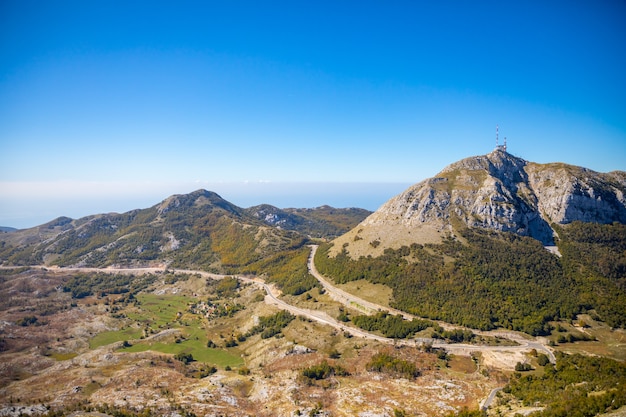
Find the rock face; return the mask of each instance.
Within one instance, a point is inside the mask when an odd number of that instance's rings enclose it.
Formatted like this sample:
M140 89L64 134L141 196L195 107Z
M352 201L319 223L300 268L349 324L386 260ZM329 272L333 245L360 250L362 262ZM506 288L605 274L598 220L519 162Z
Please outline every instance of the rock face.
M336 241L336 248L348 243L350 253L354 253L353 249L368 244L374 248L398 247L404 244L437 242L460 226L477 227L515 233L532 237L548 245L554 244L554 233L550 225L554 223L564 224L576 221L607 223L617 222L626 223L626 172L599 173L583 168L559 163L545 164L531 163L498 149L486 155L467 158L450 165L434 177L415 184L399 195L391 199L353 230Z

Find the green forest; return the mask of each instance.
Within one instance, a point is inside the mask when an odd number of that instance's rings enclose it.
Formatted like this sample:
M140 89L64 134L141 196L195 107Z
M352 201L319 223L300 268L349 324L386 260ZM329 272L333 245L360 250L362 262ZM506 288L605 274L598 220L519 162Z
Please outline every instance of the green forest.
M330 244L321 246L315 259L318 270L339 284L361 279L389 286L393 291L392 306L421 317L449 322L483 330L488 330L501 327L525 332L532 335L548 335L552 330L550 322L556 320L573 320L579 313L593 312L597 318L614 327L625 327L626 321L626 226L620 224L602 225L576 222L558 229L561 258L549 253L538 240L509 233L500 233L479 229L465 229L460 232L460 239L449 238L438 244L404 246L396 250L387 248L380 257L362 257L357 260L351 259L345 247L335 258L328 255Z
M310 249L306 247L298 247L300 248L282 251L259 261L255 262L240 269L240 273L245 274L258 275L262 276L269 282L275 283L285 294L295 295L299 295L315 287L320 287L319 282L308 272L307 261L310 253Z
M579 355L568 355L557 352L557 365L546 364L543 375L531 374L524 376L518 372L505 388L504 392L511 394L522 401L524 405L542 404L547 406L545 410L534 415L545 417L582 417L593 416L618 409L626 404L626 364L605 358Z
M386 337L401 339L411 337L416 333L431 327L436 327L434 323L428 320L414 319L410 321L406 320L400 315L390 315L385 312L380 312L374 315L359 315L352 318L352 322L360 328L369 332L379 332Z

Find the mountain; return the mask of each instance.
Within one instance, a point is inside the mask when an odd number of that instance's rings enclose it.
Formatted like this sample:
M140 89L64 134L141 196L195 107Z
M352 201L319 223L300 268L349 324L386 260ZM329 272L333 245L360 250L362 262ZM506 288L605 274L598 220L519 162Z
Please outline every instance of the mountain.
M337 209L326 205L315 208L293 208L281 209L267 204L263 204L245 209L246 213L257 218L267 224L273 226L283 229L296 231L310 237L317 238L333 238L347 232L372 213L366 209L354 208Z
M417 183L387 202L351 231L335 241L335 248L346 247L352 255L379 255L387 248L396 248L413 243L439 243L443 238L456 235L460 227L480 228L533 237L547 246L555 245L556 232L553 225L563 225L577 221L607 224L615 222L626 223L626 172L599 173L585 168L560 163L542 164L529 162L514 156L501 149L497 149L489 154L467 158L449 165L434 177Z
M318 250L315 261L318 270L338 283L363 280L389 287L392 293L388 303L398 309L420 316L482 329L504 328L518 330L535 335L550 334L554 321L571 321L581 313L592 312L594 316L612 327L626 327L626 172L601 173L561 163L541 164L529 162L500 150L496 150L487 155L468 158L449 165L434 177L417 183L387 202L353 229Z
M151 208L134 210L121 214L113 213L92 215L77 220L61 217L38 227L0 235L0 261L9 264L21 265L36 264L91 266L134 265L166 265L203 268L222 272L258 261L283 250L304 245L308 235L318 237L335 237L363 219L369 212L356 209L333 209L329 208L311 209L313 213L325 213L327 220L317 219L312 213L307 216L286 211L267 205L244 209L225 200L214 192L199 190L188 194L171 196ZM346 224L347 212L352 220Z

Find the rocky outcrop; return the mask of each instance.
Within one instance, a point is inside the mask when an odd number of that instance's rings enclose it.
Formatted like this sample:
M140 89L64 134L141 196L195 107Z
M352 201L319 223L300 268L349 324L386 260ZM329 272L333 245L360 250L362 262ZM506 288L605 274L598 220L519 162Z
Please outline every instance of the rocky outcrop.
M560 164L550 164L544 165L530 164L527 169L530 185L538 196L539 211L550 221L562 224L566 224L575 221L606 223L618 222L626 224L626 172L619 171L603 174L583 168Z
M552 223L565 224L575 221L607 223L616 222L626 223L626 172L599 173L587 169L559 163L551 164L538 164L529 162L498 149L488 154L464 159L448 166L436 176L416 184L390 200L347 235L337 240L341 247L347 243L351 247L368 244L375 248L396 247L412 242L422 243L435 242L454 231L460 225L492 229L532 237L548 245L554 244L554 233L551 227Z

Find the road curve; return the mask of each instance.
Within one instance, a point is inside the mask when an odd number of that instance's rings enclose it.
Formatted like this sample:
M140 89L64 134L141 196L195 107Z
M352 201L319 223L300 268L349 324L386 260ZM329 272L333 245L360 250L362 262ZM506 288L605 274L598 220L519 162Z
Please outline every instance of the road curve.
M449 351L463 356L467 356L474 351L496 351L500 352L521 351L525 352L534 349L542 352L546 354L551 362L556 364L556 358L551 350L543 344L535 340L530 340L519 334L509 331L496 330L494 331L478 331L472 330L474 333L487 336L497 336L511 340L519 344L518 346L493 346L443 343L439 341L431 340L433 347L444 348ZM378 311L385 311L393 315L401 314L407 321L418 317L399 310L379 305L360 298L352 294L346 292L336 287L325 277L318 271L315 265L314 260L318 245L310 245L311 251L308 260L308 264L309 272L318 280L333 299L349 307L356 308L366 313L370 313ZM460 329L463 327L451 325L449 323L437 322L446 329Z
M352 335L358 337L396 345L414 345L428 343L437 348L442 348L451 353L463 356L468 356L475 352L486 351L509 352L521 351L526 352L532 349L544 352L553 364L557 362L553 352L543 344L537 341L529 340L516 333L505 331L475 332L479 334L504 337L520 344L516 346L495 346L460 344L450 344L431 339L416 339L410 340L389 338L370 333L361 329L349 326L331 317L324 312L301 308L290 304L278 298L280 294L279 290L259 277L244 277L240 276L215 274L197 270L173 269L155 267L139 268L88 268L84 267L50 268L43 266L32 266L35 268L58 271L97 272L128 274L162 273L166 271L184 274L197 274L203 277L218 280L222 279L228 276L234 276L243 282L247 282L260 286L266 293L265 302L278 308L320 323L325 324ZM414 319L413 315L367 301L346 292L334 286L315 268L314 258L318 245L311 245L311 253L308 260L309 271L322 285L332 298L352 308L356 308L367 313L379 311L386 311L392 314L400 314L407 319ZM492 389L489 395L480 405L481 410L486 410L492 403L501 387ZM446 323L439 323L448 328L459 328Z
M171 272L185 274L196 274L206 278L218 280L228 276L234 276L244 282L250 282L261 286L266 292L265 302L296 315L301 315L307 318L349 333L354 336L396 345L415 345L427 343L436 348L443 348L451 353L463 356L468 356L473 352L483 351L510 352L521 351L525 352L535 349L543 352L547 355L551 362L556 363L556 359L553 353L543 344L533 340L529 340L515 333L498 331L486 332L474 332L478 334L503 337L518 342L519 346L495 346L460 344L451 344L432 339L417 339L411 340L387 338L342 323L323 312L301 308L287 303L279 298L280 291L259 277L246 277L231 275L216 274L198 270L176 269L171 269L164 267L118 268L109 267L103 268L73 267L48 267L39 265L30 267L54 271L98 272L124 274L139 274ZM309 271L318 280L333 299L349 307L358 309L366 313L372 313L378 311L386 311L392 314L400 314L407 319L414 319L413 315L367 301L346 292L336 287L321 274L317 270L314 263L314 258L318 245L310 245L311 253L308 260ZM440 322L443 328L458 328L460 327Z
M498 387L493 389L488 396L481 404L479 408L482 410L487 410L495 398L498 392L502 390L502 387Z

